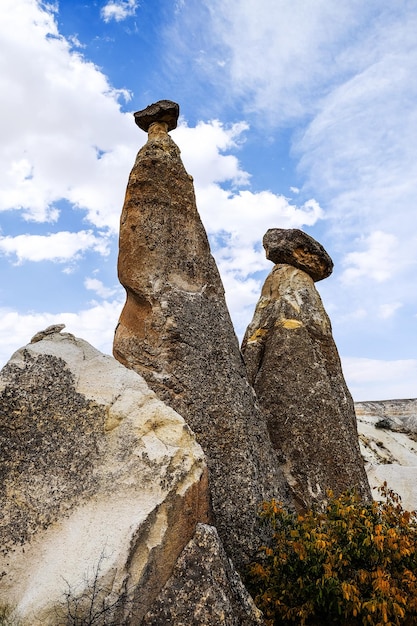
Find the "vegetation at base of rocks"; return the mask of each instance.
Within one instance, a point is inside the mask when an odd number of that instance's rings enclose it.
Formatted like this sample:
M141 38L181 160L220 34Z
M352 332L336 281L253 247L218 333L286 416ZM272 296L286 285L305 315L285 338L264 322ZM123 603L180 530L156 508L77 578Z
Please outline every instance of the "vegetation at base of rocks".
M123 626L126 622L122 616L129 602L127 591L117 595L102 582L102 574L103 561L107 558L103 551L98 562L91 575L86 574L83 582L80 586L83 590L79 592L67 582L67 588L63 595L62 605L55 611L55 620L56 626Z
M263 612L268 626L296 624L302 626L339 624L344 625L392 626L417 624L417 513L403 510L399 496L384 485L381 489L381 501L364 504L355 493L348 492L336 497L329 493L327 504L320 510L313 510L301 515L286 511L275 499L262 505L261 517L273 533L270 545L262 547L255 562L249 568L249 588L257 605Z

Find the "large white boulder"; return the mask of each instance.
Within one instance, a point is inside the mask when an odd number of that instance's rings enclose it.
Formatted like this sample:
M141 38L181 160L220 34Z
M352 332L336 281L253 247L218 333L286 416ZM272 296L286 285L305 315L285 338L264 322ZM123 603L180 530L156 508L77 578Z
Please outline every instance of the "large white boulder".
M116 608L124 623L138 624L169 577L179 554L194 534L197 522L208 522L208 494L206 465L203 452L182 417L159 400L139 375L70 334L60 332L61 326L36 334L31 343L16 352L0 373L0 508L3 514L0 523L0 603L16 607L17 613L31 625L57 623L57 612L76 609L79 597L85 603ZM91 600L91 589L95 585L100 592Z

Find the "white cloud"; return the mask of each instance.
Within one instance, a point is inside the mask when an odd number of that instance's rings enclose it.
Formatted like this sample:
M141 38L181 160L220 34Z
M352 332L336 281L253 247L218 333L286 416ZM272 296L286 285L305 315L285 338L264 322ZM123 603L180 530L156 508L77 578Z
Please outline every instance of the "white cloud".
M122 290L118 288L109 288L104 285L99 279L89 277L84 280L84 285L86 289L93 291L100 297L104 299L114 296L118 292Z
M349 256L354 266L347 276L353 278L361 276L364 289L369 290L369 280L385 280L392 274L405 286L413 277L417 261L416 246L417 215L415 211L415 199L417 195L417 145L414 139L417 133L417 82L414 77L417 60L417 13L414 6L402 4L380 6L375 19L368 23L363 20L361 37L353 39L338 51L337 60L346 70L342 80L328 86L328 93L320 102L319 110L305 129L298 135L295 154L300 157L299 170L306 179L303 190L316 195L325 208L331 235L340 249L352 250L350 239L360 233L383 232L398 241L397 255L383 258L380 269L371 264L369 274L365 270L365 256Z
M338 62L337 51L340 42L356 35L355 31L372 11L358 0L342 3L332 0L317 0L313 3L296 0L290 3L285 0L240 0L237 8L235 0L213 0L203 3L198 0L190 0L187 4L187 11L180 12L177 29L170 28L169 33L178 51L192 58L196 68L218 88L222 98L237 100L244 111L256 113L260 125L282 123L301 118L317 109L320 97L327 91L329 78L338 79L344 72L344 67ZM218 72L223 65L224 71ZM197 31L200 37L193 35ZM186 42L181 49L184 38Z
M55 221L59 215L54 203L63 198L84 210L93 225L117 230L127 176L133 162L137 146L143 139L135 129L132 115L121 113L119 98L129 98L128 91L114 89L101 71L78 52L73 50L69 41L59 35L52 6L39 4L33 0L3 0L0 33L2 44L0 56L0 90L2 94L0 129L2 140L0 147L0 170L3 174L0 192L0 210L20 210L26 219L38 221Z
M342 314L340 323L357 311L372 320L372 328L383 334L384 322L391 312L386 306L387 300L402 303L399 335L406 332L408 309L417 307L417 291L409 287L415 282L417 259L417 214L414 207L417 194L417 85L415 69L417 65L417 10L412 3L365 3L355 0L345 3L329 0L307 3L297 0L291 3L280 0L241 1L238 9L234 0L212 0L202 9L199 0L189 0L186 11L180 14L175 28L167 31L189 73L194 70L216 93L209 106L215 106L217 100L240 109L253 126L257 126L267 140L280 140L278 126L288 126L292 135L292 158L299 160L297 186L303 199L314 197L325 211L326 220L317 232L324 233L335 261L335 271L329 299ZM377 232L381 233L389 249L378 249ZM216 204L203 215L205 220L215 219ZM200 26L198 41L192 40L196 25ZM202 206L203 200L197 185L197 196ZM339 280L343 270L344 285Z
M344 257L343 264L348 267L343 271L342 280L347 283L354 282L364 277L371 278L378 282L383 282L389 279L398 269L398 264L396 260L398 257L399 243L397 239L394 235L380 231L375 231L365 238L361 243L365 249L361 251L350 252Z
M138 4L137 0L110 0L101 8L101 15L105 22L108 22L114 19L114 20L118 22L123 20L134 15L136 11Z
M388 319L394 316L397 311L402 307L402 303L396 302L393 302L389 303L381 304L379 308L379 317L382 319Z
M417 398L417 360L412 359L388 361L362 358L341 358L346 381L355 401L402 399Z
M0 315L2 322L0 326L0 367L4 365L15 351L28 343L34 334L50 325L62 323L67 324L64 332L68 332L87 341L106 354L111 354L114 332L124 302L121 298L95 304L91 307L77 312L64 312L56 314L36 312L21 313L17 311L8 309L0 309Z
M225 155L224 151L236 149L244 142L244 133L249 127L246 122L240 122L227 126L216 120L205 122L199 121L195 127L189 127L183 119L182 122L172 134L172 138L181 147L181 157L186 167L201 188L214 182L219 183L227 181L235 185L245 185L249 183L250 175L241 168L237 157L231 154Z
M251 277L252 273L268 270L271 266L261 245L264 234L270 227L295 228L313 225L325 215L318 203L313 198L300 205L293 204L287 197L267 191L255 192L241 186L250 187L250 175L241 168L238 158L231 154L223 154L227 150L238 150L243 140L242 136L249 126L243 122L228 127L215 120L210 122L200 122L194 129L183 124L173 133L173 138L178 142L185 168L193 174L198 208L203 222L210 236L212 247L226 290L228 304L239 336L243 333L244 327L249 321L261 287L260 281Z
M4 237L0 236L0 251L7 256L15 255L19 264L25 261L30 261L35 262L44 261L65 262L77 258L83 253L88 250L92 250L101 255L106 256L109 252L109 242L108 238L95 236L92 231L86 231L72 232L62 231L57 233L46 235L29 235L25 234L12 237L8 236Z

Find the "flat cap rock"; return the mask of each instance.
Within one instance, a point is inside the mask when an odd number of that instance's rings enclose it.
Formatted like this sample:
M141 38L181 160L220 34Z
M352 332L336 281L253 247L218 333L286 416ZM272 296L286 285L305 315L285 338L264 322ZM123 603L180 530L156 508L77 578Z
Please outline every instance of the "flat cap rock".
M288 229L272 228L267 231L263 239L263 245L265 249L267 259L276 264L281 263L290 265L305 272L316 282L326 278L332 273L333 267L333 261L321 244L309 235L298 229Z
M156 122L165 122L168 126L168 132L176 128L179 115L179 105L173 101L167 100L161 100L148 106L144 109L134 113L135 122L140 128L146 132L148 132L150 125Z

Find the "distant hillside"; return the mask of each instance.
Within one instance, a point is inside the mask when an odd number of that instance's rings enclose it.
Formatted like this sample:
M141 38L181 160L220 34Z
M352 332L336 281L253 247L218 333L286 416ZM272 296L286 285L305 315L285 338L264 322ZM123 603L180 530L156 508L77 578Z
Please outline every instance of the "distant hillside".
M355 403L361 451L366 463L366 469L371 487L377 486L386 481L389 487L401 495L404 507L408 509L417 509L417 399L405 399L402 400L372 401Z

